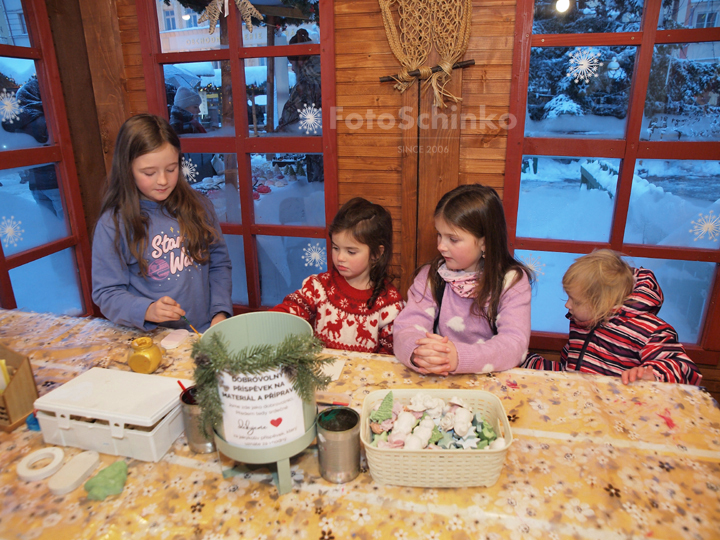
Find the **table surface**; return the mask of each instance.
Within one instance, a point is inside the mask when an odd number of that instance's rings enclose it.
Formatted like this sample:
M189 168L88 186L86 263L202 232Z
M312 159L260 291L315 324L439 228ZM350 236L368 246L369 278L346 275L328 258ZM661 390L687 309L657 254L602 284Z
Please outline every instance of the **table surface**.
M23 426L10 433L0 433L0 539L178 538L211 540L223 538L281 539L498 539L634 538L701 539L720 538L720 410L708 394L695 387L646 382L625 386L616 378L523 370L443 378L415 374L389 356L329 351L347 361L340 377L327 390L352 394L352 406L360 410L365 395L374 390L400 388L484 389L500 397L515 437L497 484L489 488L427 489L387 486L376 483L366 469L352 482L336 486L320 477L315 443L291 460L293 491L279 496L268 467L238 465L239 474L225 477L222 472L226 458L215 453L200 455L190 451L182 434L158 464L102 454L102 467L124 458L130 474L122 494L99 501L88 500L82 487L64 496L53 496L44 481L24 482L17 477L16 466L27 453L45 447L41 434ZM41 396L93 366L128 370L125 360L130 342L141 333L100 320L0 310L0 342L30 357ZM192 379L191 338L167 354L157 374ZM170 331L163 329L149 334L158 342ZM66 456L80 453L80 449L66 448Z

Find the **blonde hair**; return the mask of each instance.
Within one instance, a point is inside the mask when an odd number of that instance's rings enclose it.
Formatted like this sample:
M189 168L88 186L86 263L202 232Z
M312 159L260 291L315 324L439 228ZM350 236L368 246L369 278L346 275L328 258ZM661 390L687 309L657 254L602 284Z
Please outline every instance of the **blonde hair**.
M589 304L592 317L590 326L595 326L607 320L623 303L633 290L634 282L633 272L629 265L622 260L619 253L606 249L600 249L579 258L571 265L563 277L562 284L566 293L579 296L579 300Z

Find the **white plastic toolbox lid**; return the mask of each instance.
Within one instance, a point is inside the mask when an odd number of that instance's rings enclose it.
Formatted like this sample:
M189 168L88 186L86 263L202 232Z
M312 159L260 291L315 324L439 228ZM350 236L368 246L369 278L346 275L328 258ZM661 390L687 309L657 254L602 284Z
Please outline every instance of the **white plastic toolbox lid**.
M63 429L70 429L70 416L78 416L109 421L112 437L123 438L123 425L153 426L169 412L179 405L182 391L176 378L94 367L34 401L34 409L53 412L58 416L58 426ZM193 385L193 381L181 380L185 387Z

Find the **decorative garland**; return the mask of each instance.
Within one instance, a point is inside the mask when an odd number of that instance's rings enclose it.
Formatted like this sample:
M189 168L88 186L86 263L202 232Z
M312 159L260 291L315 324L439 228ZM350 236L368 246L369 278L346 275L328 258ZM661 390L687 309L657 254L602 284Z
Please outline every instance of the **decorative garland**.
M214 426L220 423L223 411L219 388L219 376L223 371L235 376L240 374L253 375L279 369L289 378L293 388L302 400L308 402L313 400L315 391L325 389L332 379L322 373L322 366L333 362L334 358L327 356L318 356L323 347L322 342L312 335L290 335L276 347L269 345L250 346L233 355L228 353L226 344L219 333L213 333L208 340L199 340L193 345L192 354L196 365L194 373L196 388L195 398L201 409L201 427L206 436L210 438Z

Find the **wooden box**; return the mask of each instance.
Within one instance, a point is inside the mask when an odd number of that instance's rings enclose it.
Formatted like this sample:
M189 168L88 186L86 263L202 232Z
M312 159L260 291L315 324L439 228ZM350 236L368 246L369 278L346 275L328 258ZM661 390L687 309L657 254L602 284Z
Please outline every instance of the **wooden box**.
M8 432L12 431L21 425L33 410L34 402L38 397L38 393L29 359L8 348L0 342L0 359L4 359L11 377L7 387L0 396L0 430Z

